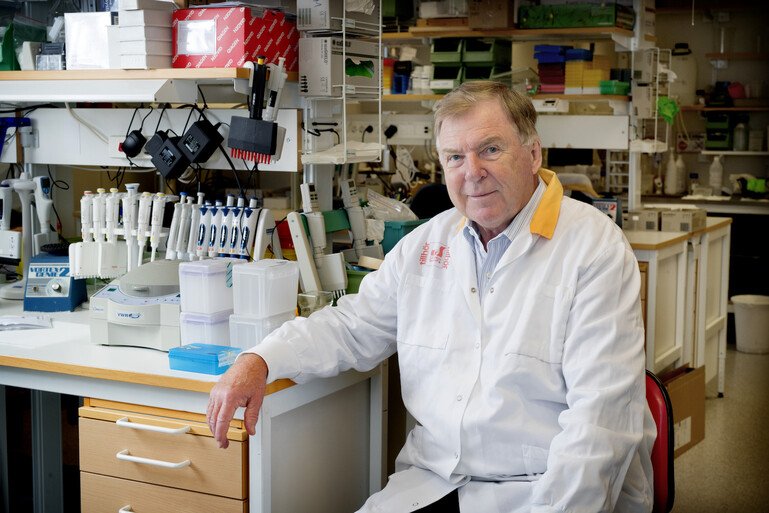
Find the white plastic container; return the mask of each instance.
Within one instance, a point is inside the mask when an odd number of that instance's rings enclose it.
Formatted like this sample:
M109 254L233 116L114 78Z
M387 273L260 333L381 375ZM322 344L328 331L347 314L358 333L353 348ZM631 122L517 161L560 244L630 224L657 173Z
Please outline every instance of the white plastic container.
M239 266L233 269L234 291L234 314L241 316L248 316L261 319L288 312L296 312L299 272L297 262L278 259L265 259Z
M722 186L723 174L723 168L720 155L716 155L714 159L709 168L709 182L708 182L712 189L712 194L716 196L720 196Z
M180 326L181 344L197 343L228 346L230 343L229 317L232 311L224 311L213 314L205 314L185 312L180 312Z
M233 314L229 316L230 346L237 347L246 350L258 345L266 336L286 322L295 318L296 314L292 311L270 317L260 319L248 316Z
M755 295L738 295L731 298L734 307L736 339L736 347L738 351L749 353L769 353L769 296Z
M184 262L179 265L179 279L181 302L181 312L209 314L233 310L233 269L241 266L247 262L241 259L227 258L215 258L201 261Z

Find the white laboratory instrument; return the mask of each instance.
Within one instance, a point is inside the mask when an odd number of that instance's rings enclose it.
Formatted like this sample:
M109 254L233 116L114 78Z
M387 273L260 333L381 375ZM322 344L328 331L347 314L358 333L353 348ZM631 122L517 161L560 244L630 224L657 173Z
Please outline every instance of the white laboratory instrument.
M180 330L179 326L180 304L178 260L159 259L139 266L95 293L90 300L91 322L91 339L94 343L106 345L143 347L166 351L173 347L180 345Z

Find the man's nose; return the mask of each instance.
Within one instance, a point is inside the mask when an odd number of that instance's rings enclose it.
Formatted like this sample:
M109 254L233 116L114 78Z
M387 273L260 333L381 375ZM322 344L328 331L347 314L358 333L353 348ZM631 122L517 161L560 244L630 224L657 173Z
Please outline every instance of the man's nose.
M482 160L475 153L470 153L465 158L465 176L467 181L478 181L487 175L486 171Z

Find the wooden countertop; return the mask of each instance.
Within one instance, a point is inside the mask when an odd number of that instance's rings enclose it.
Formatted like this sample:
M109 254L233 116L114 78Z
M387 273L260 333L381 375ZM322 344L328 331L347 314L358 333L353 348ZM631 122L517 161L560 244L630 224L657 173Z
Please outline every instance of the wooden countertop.
M713 217L707 216L705 227L700 229L689 232L671 232L649 231L624 231L626 237L633 250L657 250L677 244L699 234L715 231L732 223L732 219L727 217Z
M53 313L21 312L21 301L0 300L0 315L51 315L54 327L43 329L0 331L0 366L18 368L44 372L196 392L208 393L218 380L219 376L181 371L171 370L168 363L168 353L146 348L106 346L93 343L90 336L89 319L90 312L86 310ZM279 380L269 385L266 393L270 394L292 386L293 382L289 380Z

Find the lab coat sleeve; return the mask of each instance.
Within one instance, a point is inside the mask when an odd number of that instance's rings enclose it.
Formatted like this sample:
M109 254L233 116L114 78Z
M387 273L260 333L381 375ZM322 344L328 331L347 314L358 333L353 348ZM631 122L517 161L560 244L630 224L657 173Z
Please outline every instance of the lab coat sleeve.
M269 366L268 383L284 377L302 383L316 377L329 377L349 369L367 372L396 351L396 328L398 265L394 256L387 258L380 269L364 277L358 294L341 296L336 307L326 307L305 318L300 317L283 325L249 351L260 355Z
M558 421L562 429L551 441L546 472L532 486L532 513L556 512L613 512L630 464L643 440L646 403L644 373L644 334L640 302L640 277L636 259L625 242L614 237L603 252L578 275L565 338L562 365L567 407L560 415Z

